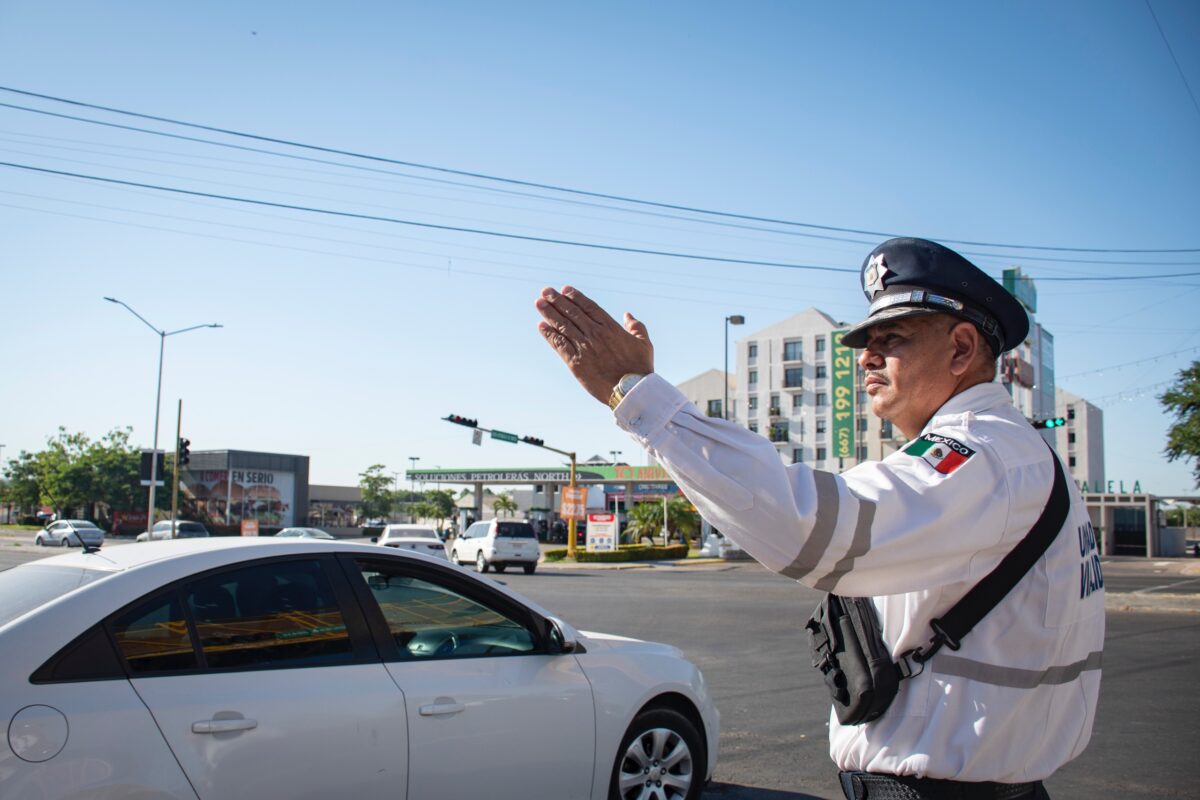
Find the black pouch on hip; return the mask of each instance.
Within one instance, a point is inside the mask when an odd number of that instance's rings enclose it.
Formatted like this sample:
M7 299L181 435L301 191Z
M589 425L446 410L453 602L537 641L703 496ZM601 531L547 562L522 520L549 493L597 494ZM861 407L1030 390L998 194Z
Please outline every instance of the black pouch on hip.
M884 713L896 695L908 664L905 660L894 662L884 641L873 602L868 598L843 597L829 593L816 609L806 625L809 634L813 666L822 672L831 694L839 722L844 725L856 725L872 721Z

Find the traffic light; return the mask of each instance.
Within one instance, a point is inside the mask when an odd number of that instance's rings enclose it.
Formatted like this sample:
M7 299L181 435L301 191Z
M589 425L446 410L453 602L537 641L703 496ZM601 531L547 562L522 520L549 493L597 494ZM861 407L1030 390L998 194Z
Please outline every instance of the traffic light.
M529 436L525 436L521 438L521 442L532 445L541 447L544 446L544 440L535 437Z
M178 463L181 467L187 465L190 461L190 440L182 437L180 437L178 443Z
M1065 426L1066 422L1065 418L1058 417L1035 421L1033 422L1034 428L1045 429L1053 429L1053 428Z
M477 420L468 418L458 415L450 415L443 419L453 423L472 428L478 427Z

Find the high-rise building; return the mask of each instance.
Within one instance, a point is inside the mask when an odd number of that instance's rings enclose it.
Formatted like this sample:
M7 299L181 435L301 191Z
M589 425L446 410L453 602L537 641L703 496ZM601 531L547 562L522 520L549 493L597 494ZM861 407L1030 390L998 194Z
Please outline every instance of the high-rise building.
M1081 487L1101 487L1105 485L1103 414L1102 410L1078 396L1059 387L1056 392L1056 415L1064 419L1065 425L1054 429L1055 447L1067 464L1070 476Z
M1056 417L1054 358L1054 338L1036 320L1037 298L1033 280L1023 274L1018 267L1003 270L1003 286L1026 308L1030 321L1030 331L1024 342L1016 348L1003 355L1000 360L999 378L1008 390L1017 410L1033 422ZM1054 431L1045 429L1043 436L1049 443L1054 444Z
M840 345L838 333L848 327L813 307L741 338L737 343L736 401L738 422L771 440L785 463L805 463L815 468L833 471L851 467L862 460L882 458L904 443L903 435L888 422L879 420L867 409L855 352Z

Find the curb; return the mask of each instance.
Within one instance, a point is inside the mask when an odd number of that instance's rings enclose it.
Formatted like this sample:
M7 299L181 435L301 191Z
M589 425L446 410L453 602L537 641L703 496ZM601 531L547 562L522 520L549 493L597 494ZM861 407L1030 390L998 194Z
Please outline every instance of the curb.
M672 568L715 565L731 563L723 559L715 558L695 558L690 559L614 562L610 563L594 562L575 562L564 560L549 562L542 560L539 565L539 569L573 569L596 570L631 569Z

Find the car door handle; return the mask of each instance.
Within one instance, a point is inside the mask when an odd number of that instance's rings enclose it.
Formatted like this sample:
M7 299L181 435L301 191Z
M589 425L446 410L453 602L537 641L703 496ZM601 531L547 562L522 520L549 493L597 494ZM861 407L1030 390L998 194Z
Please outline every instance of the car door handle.
M203 734L222 733L253 729L257 727L257 720L240 718L232 719L213 719L194 722L192 726L192 733Z
M428 704L418 708L420 716L434 716L456 714L465 711L465 704L454 702Z

